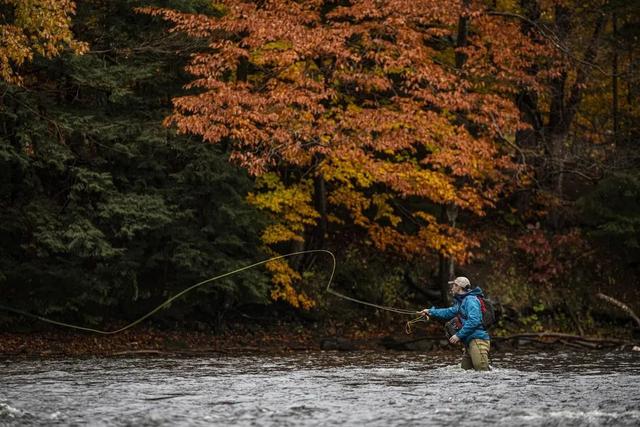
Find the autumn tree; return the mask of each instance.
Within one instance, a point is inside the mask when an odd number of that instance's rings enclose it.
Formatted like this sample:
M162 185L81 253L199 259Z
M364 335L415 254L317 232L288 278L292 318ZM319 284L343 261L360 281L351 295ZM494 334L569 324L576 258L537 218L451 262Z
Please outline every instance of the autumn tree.
M174 99L174 112L165 123L176 126L180 132L200 135L205 142L227 144L233 160L255 175L260 189L249 198L253 204L273 213L275 223L264 231L263 241L276 248L287 242L321 242L347 228L362 230L362 242L409 257L439 254L464 262L477 242L472 234L439 218L441 207L481 216L494 205L519 171L513 160L513 135L523 127L514 98L519 85L535 85L535 79L526 73L538 49L512 19L488 13L483 2L427 0L405 1L248 1L230 0L215 5L215 15L186 14L166 9L143 9L174 23L174 30L208 40L210 50L194 55L188 70L195 77L188 87L194 93ZM297 273L284 264L274 264L274 299L284 299L296 306L308 306L312 303L291 284ZM466 28L460 32L461 18Z
M21 78L18 72L19 67L33 59L34 55L39 55L49 58L58 55L64 48L69 48L78 53L86 50L86 44L79 42L75 39L70 27L71 23L71 17L75 12L75 3L70 0L0 0L0 79L13 83L21 83Z

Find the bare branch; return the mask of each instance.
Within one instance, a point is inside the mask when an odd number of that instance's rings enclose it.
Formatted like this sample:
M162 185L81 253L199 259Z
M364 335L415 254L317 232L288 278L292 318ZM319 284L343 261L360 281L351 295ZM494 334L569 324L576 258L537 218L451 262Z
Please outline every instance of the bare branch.
M635 313L632 309L625 304L609 296L605 295L601 293L596 294L597 297L606 301L620 308L625 312L637 323L638 327L640 327L640 319Z
M552 30L541 24L530 19L523 15L509 12L489 11L486 15L495 16L500 16L514 18L524 21L536 28L541 36L548 40L560 51L577 63L585 66L592 67L602 74L602 75L612 77L611 73L605 70L591 60L578 58L571 50L570 48L560 42L558 37Z

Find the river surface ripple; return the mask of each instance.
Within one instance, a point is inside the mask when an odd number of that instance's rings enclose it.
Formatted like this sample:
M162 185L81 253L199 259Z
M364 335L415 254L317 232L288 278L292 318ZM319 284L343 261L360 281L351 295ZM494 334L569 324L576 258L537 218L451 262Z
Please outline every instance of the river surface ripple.
M462 371L454 354L388 353L362 352L345 353L313 352L281 356L218 356L191 358L66 359L37 361L0 360L0 425L115 425L146 426L169 425L263 425L267 426L360 425L374 426L435 425L573 426L598 425L640 426L640 355L632 353L576 352L532 353L500 353L492 356L493 371L485 373Z

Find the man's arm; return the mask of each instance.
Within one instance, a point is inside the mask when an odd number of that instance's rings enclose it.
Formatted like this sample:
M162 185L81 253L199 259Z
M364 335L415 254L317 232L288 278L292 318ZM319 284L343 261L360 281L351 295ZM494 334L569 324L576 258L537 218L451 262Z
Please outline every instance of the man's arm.
M427 310L427 315L443 320L449 320L453 318L459 312L459 307L458 303L454 303L451 307L447 308L437 308L433 307Z

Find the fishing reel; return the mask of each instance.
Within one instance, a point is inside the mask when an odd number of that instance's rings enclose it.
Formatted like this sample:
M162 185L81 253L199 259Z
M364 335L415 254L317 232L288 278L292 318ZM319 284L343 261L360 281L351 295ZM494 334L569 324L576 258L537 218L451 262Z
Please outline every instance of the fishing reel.
M448 339L457 334L457 333L462 327L462 325L460 320L457 316L452 319L448 321L444 324L444 327L445 333Z

